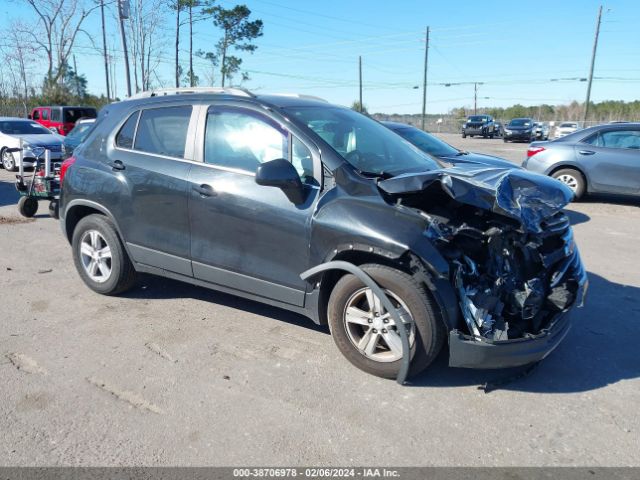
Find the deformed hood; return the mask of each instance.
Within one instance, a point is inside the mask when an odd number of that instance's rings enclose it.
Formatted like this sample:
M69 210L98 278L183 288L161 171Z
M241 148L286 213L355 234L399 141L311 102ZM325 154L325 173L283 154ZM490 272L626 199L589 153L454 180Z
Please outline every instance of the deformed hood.
M518 220L527 231L538 233L542 231L541 222L566 206L572 199L573 193L567 186L554 179L528 171L509 168L466 165L462 167L455 167L424 172L403 174L377 183L379 188L388 194L395 195L421 192L434 184L439 183L442 189L456 201L490 211Z

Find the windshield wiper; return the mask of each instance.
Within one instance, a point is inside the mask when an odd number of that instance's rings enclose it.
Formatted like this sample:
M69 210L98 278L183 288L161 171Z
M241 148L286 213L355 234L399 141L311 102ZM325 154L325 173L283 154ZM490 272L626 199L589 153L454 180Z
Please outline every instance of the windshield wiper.
M388 179L394 176L388 172L383 171L377 172L372 172L368 171L358 170L358 174L359 173L364 176L376 178L380 177L384 179Z

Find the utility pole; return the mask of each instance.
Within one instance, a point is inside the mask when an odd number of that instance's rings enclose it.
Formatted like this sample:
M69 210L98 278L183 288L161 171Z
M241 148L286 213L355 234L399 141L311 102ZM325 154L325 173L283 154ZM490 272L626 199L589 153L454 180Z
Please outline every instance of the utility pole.
M189 36L190 40L189 51L189 67L190 87L195 87L194 82L193 59L193 15L192 17L193 2L189 2Z
M589 78L588 81L586 98L584 114L584 127L586 127L586 123L588 115L589 106L591 89L594 71L594 67L600 29L602 12L602 4L599 8L596 25L596 28L592 53Z
M176 28L175 51L175 84L176 88L180 88L180 81L179 52L179 44L180 22L180 18L181 0L176 0L175 4L176 6ZM222 81L222 87L224 87L224 75ZM224 70L224 57L222 63L222 67Z
M474 82L474 115L478 114L477 113L477 90L478 82Z
M363 105L362 84L362 58L363 57L359 56L359 110L361 114L364 110Z
M124 24L124 19L129 17L129 0L118 0L119 10L119 19L122 43L123 45L125 68L125 73L127 84L127 96L131 97L132 94L131 89L131 84L129 66L129 62L125 31Z
M100 2L102 25L103 52L104 59L105 73L107 99L107 103L111 103L110 96L109 71L106 41L105 21L104 8L104 0L101 0Z
M78 73L76 59L75 53L73 54L74 72L74 77L76 92L75 92L78 97L79 95L79 90L78 77Z
M421 128L425 131L426 115L426 109L427 87L427 82L428 60L429 41L430 31L430 27L427 25L426 34L425 52L424 63L423 90L422 109Z

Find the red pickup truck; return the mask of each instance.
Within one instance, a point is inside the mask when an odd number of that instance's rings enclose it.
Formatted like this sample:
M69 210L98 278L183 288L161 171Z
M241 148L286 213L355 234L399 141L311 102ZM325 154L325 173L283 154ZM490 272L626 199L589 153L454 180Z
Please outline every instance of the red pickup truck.
M94 107L76 106L43 106L34 108L29 116L33 120L39 123L45 127L61 135L66 136L72 130L75 125L76 121L82 118L96 118L97 112Z

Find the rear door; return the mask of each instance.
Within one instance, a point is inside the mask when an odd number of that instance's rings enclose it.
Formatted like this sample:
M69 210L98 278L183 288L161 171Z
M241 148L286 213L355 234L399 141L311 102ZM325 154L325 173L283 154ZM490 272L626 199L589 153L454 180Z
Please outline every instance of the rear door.
M124 120L113 140L113 146L109 152L109 165L123 187L118 191L104 192L106 206L112 210L118 221L129 250L135 261L187 276L192 276L190 260L190 238L188 216L188 175L193 157L193 144L192 105L176 105L142 109L131 114Z
M201 163L194 164L189 177L191 186L190 199L191 252L195 277L200 279L255 295L299 306L304 304L305 283L298 277L309 265L310 220L319 192L318 172L320 160L312 143L293 134L261 110L234 106L204 106L199 125L203 127L197 141ZM280 158L291 159L305 186L305 202L299 205L292 204L281 189L255 184L255 171L261 163Z
M640 194L640 128L617 128L608 130L602 130L589 137L575 147L577 157L580 163L585 165L593 190L604 193L629 194L633 195Z

